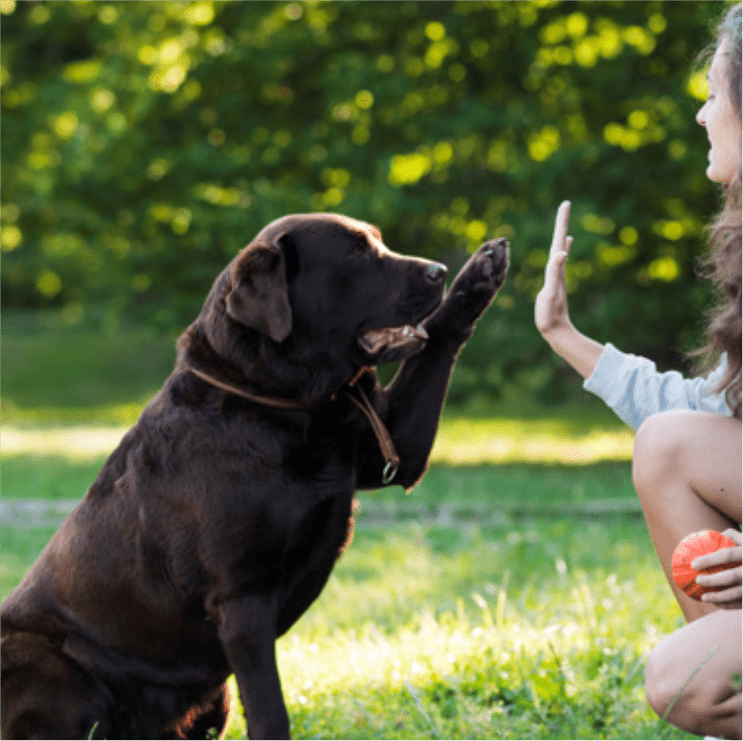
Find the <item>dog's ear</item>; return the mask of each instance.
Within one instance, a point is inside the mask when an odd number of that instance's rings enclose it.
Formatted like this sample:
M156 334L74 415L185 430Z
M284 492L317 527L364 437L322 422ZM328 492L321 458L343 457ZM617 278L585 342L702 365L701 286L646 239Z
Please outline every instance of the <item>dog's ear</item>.
M290 333L292 326L292 312L289 302L283 249L280 238L267 245L259 242L252 243L241 252L232 270L230 285L226 298L226 312L231 318L247 327L257 330L267 335L276 342L282 342Z

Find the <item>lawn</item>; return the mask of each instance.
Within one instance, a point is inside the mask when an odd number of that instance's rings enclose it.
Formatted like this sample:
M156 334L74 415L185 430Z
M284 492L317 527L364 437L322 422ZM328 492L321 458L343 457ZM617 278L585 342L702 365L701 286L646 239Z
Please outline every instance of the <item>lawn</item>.
M659 567L632 489L629 465L631 434L591 405L541 414L533 406L518 417L507 400L499 416L468 416L451 409L443 421L428 474L410 495L395 487L376 493L361 493L355 540L340 560L323 594L291 631L277 643L280 669L295 738L690 738L655 717L644 699L643 668L647 651L683 622ZM30 320L25 327L17 322L5 342L4 389L7 404L3 432L3 499L63 503L83 495L115 441L157 384L156 373L142 361L122 364L116 383L108 384L115 352L148 352L163 377L172 361L172 344L141 330L123 334L74 330L90 365L74 372L69 350ZM54 512L43 521L21 516L2 527L1 596L15 586L54 531ZM233 712L228 737L245 737L241 713Z
M286 689L297 731L306 736L369 738L651 738L667 732L647 709L643 696L642 659L657 639L679 623L641 520L634 514L592 516L579 511L583 495L603 494L607 480L615 480L621 490L630 482L618 466L602 465L554 470L548 480L569 515L546 518L538 513L547 498L523 482L537 480L544 471L530 466L507 466L491 479L482 471L434 466L429 477L410 495L435 503L445 497L455 515L446 525L432 520L361 529L315 607L279 645L282 674L292 679ZM467 518L469 483L478 492L477 479L499 486L488 491L497 524L481 525L479 516ZM516 507L514 493L523 492L522 507Z
M591 510L592 501L627 501L631 486L626 462L551 467L514 463L500 467L433 465L426 479L408 496L395 489L380 496L362 493L355 541L338 563L325 591L299 623L278 644L280 671L296 738L686 738L658 720L646 706L643 687L644 656L661 637L682 623L659 569L641 517L633 508ZM56 458L12 456L5 458L5 484L14 494L24 490L36 499L63 494L64 499L95 473L99 461L78 462ZM14 586L54 531L48 527L3 528L2 595ZM232 738L241 738L246 730L238 712L229 730Z

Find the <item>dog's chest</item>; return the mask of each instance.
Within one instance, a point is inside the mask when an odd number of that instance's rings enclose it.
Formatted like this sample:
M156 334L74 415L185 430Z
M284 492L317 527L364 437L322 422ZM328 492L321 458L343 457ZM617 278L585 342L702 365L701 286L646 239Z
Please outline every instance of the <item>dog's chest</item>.
M323 496L315 499L309 491L304 492L310 498L304 502L301 511L292 512L293 527L280 564L281 594L277 628L278 635L284 633L306 610L321 592L337 560L349 542L353 523L352 511L353 493L351 488L324 492Z
M352 424L342 424L334 414L313 414L308 426L301 431L287 437L284 452L282 468L299 483L304 483L315 489L333 488L352 489L354 485L355 450L358 433L356 426Z

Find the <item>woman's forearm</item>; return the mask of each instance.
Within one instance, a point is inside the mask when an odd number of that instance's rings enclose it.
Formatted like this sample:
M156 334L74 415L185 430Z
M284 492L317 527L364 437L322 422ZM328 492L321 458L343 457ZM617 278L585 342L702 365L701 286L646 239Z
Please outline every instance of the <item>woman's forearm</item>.
M604 346L581 333L571 325L566 327L555 328L543 334L543 335L554 351L570 364L585 379L590 377L604 350Z

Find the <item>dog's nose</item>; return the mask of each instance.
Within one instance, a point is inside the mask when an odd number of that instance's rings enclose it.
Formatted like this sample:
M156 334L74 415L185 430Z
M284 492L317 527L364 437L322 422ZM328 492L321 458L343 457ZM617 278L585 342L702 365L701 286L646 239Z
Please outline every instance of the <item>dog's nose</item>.
M437 263L431 263L427 266L426 275L429 280L436 282L443 281L447 273L447 268L445 265Z

